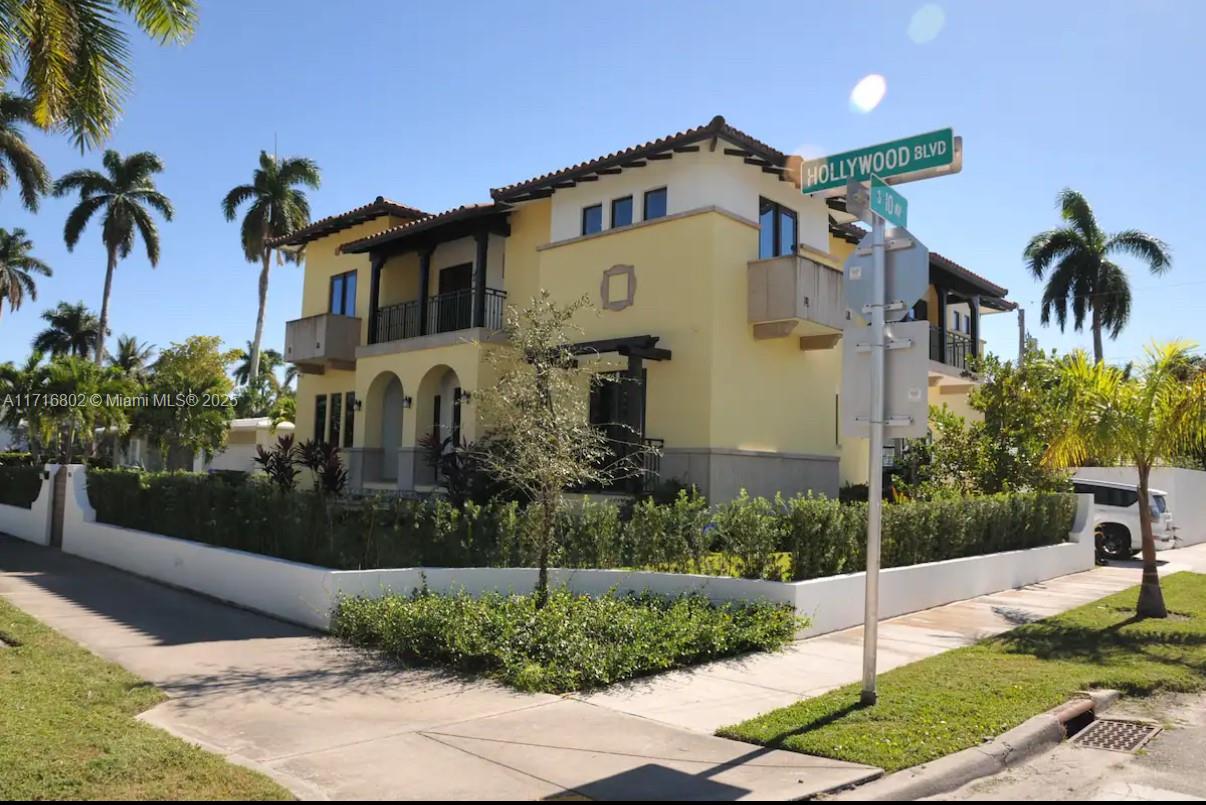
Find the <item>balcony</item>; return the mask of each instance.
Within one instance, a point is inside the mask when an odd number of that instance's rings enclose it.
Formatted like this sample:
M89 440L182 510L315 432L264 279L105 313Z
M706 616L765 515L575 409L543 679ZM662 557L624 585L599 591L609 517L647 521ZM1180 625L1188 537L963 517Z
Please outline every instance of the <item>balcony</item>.
M360 342L361 318L330 314L321 314L286 322L285 359L294 364L304 373L324 373L327 368L350 369L355 366L355 351Z
M495 330L502 329L506 292L486 287L484 295L484 307L481 325L474 324L473 293L471 288L437 295L428 299L425 311L421 300L414 300L378 308L374 331L370 335L370 343L383 343L466 329L476 326Z
M968 370L968 358L977 355L973 348L973 340L965 334L952 330L945 330L945 347L942 342L943 331L939 326L930 325L930 345L929 349L930 359L939 363L964 371Z
M846 321L846 310L841 271L796 254L781 257L749 261L747 271L748 303L748 321L753 325L754 337L758 339L787 337L794 334L800 336L802 349L827 348L836 344Z

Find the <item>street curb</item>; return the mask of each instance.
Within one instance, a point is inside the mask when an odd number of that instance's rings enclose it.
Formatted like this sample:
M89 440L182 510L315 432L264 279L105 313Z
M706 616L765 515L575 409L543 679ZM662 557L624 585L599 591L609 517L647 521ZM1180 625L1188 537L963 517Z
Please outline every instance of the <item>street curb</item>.
M1087 692L1050 711L1031 718L1014 728L986 743L881 778L865 785L850 789L828 798L839 800L874 801L911 801L951 791L974 780L997 773L1063 741L1067 736L1069 723L1085 717L1091 718L1109 708L1119 697L1118 691L1102 690Z

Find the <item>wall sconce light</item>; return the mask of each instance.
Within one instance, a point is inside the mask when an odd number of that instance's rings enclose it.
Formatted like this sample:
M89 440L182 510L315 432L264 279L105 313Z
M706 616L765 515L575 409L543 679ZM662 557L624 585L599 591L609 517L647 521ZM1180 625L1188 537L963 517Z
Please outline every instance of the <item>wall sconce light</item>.
M402 402L402 407L405 409L411 409L413 402L413 398L410 396L404 396Z
M362 410L363 405L363 401L360 399L355 399L353 402L353 406L354 410L358 412Z
M460 404L465 405L472 403L472 394L468 391L462 390L460 393L459 400Z

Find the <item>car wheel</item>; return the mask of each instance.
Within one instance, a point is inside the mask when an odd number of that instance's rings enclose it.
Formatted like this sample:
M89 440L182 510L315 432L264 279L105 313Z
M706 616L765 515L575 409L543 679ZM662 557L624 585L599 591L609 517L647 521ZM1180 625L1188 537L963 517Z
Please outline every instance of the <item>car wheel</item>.
M1108 526L1100 530L1100 539L1098 543L1100 552L1106 559L1122 559L1129 558L1132 554L1130 535L1123 529Z

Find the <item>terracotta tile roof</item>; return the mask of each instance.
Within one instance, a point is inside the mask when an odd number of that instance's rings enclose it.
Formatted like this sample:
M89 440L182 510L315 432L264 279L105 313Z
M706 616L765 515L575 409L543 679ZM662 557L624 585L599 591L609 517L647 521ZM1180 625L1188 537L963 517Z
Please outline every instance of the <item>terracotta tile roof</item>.
M386 215L412 219L430 215L420 210L379 196L370 203L341 213L320 219L287 235L269 240L268 244L273 247L289 245L299 246L311 241L334 233L358 224Z
M934 251L930 251L930 263L963 279L988 294L1003 300L1008 293L1007 289L992 282L986 278Z
M400 224L369 236L345 243L339 247L339 251L345 253L356 253L368 251L373 247L385 242L432 229L439 226L483 216L503 213L511 209L509 205L493 202L464 205L435 214L428 214L423 217Z
M723 138L749 152L751 157L763 160L771 165L783 167L787 165L788 155L727 124L723 116L718 115L706 124L642 143L583 162L522 181L491 190L491 197L498 201L513 201L530 191L546 189L558 182L571 181L578 177L589 175L601 169L617 167L627 162L635 161L648 156L717 137Z

